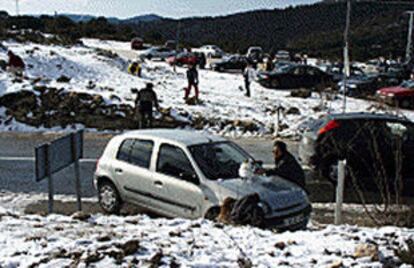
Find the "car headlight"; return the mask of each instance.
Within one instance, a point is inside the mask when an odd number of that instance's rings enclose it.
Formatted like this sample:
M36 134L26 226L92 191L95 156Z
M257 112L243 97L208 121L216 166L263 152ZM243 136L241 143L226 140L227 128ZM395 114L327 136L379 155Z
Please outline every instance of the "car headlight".
M387 96L390 97L394 97L396 95L393 93L387 93Z
M358 87L354 84L348 84L348 87L354 89Z

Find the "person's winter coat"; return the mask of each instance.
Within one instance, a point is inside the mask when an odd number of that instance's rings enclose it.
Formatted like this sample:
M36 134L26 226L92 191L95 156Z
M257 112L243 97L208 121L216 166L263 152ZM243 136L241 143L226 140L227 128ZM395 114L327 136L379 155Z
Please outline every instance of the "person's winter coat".
M198 83L198 72L196 68L194 67L187 70L187 77L189 84L192 84L197 85Z
M136 106L138 106L141 113L144 112L152 112L153 104L158 108L158 101L157 96L154 90L150 88L144 88L139 91L137 97L135 101Z
M304 172L302 168L293 155L288 152L285 152L282 158L278 161L275 160L275 168L273 169L268 170L266 173L267 176L277 175L290 181L293 182L299 186L303 188L305 188L305 176Z
M252 194L245 197L241 199L236 201L233 206L230 216L231 221L236 224L240 224L242 225L247 224L260 227L263 223L264 217L264 213L262 209L259 204L260 200L260 196L256 193L257 194Z
M23 69L25 68L25 64L22 59L22 58L14 54L10 54L9 57L9 59L8 66L14 68L19 68Z
M255 70L251 67L246 67L243 74L244 74L244 77L246 81L250 83L250 82L254 81L255 77Z

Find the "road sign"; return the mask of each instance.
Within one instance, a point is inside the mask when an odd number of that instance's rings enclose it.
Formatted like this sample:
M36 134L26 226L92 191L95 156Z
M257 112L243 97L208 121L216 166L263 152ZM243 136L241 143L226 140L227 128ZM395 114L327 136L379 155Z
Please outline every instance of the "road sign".
M53 186L53 174L73 164L74 164L75 179L76 185L76 191L78 207L78 210L81 210L81 200L80 177L79 159L83 158L83 131L79 131L65 136L46 144L39 146L35 148L35 173L36 181L39 182L46 178L48 179L49 197L49 213L53 213L53 195L54 191Z

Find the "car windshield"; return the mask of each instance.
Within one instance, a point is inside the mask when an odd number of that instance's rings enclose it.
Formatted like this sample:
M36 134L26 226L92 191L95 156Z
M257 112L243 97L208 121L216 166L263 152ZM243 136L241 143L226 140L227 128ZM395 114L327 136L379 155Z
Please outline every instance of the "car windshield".
M406 80L408 81L404 81L401 85L401 87L410 89L414 89L414 81L412 80Z
M216 143L209 143L190 146L189 149L194 159L201 170L206 177L211 180L238 178L240 165L245 161L249 159L253 159L251 156L238 146L231 142L220 142Z

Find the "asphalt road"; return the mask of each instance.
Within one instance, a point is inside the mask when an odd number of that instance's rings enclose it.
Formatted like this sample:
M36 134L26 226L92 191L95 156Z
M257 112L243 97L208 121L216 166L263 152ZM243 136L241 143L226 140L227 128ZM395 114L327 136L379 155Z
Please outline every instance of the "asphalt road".
M61 136L63 134L43 134L21 133L0 133L0 167L0 191L3 190L14 192L24 192L47 193L47 181L35 182L34 167L34 148L44 143L52 140ZM107 143L113 135L106 134L86 133L84 137L84 159L80 162L81 174L81 182L82 196L89 197L96 195L92 185L93 173L96 165L96 161L102 153ZM263 160L265 164L272 164L271 146L272 141L268 139L238 139L234 141L252 154L256 159ZM56 194L75 194L74 173L73 168L70 167L53 175L55 191ZM297 144L289 142L289 146L293 151L297 151Z

